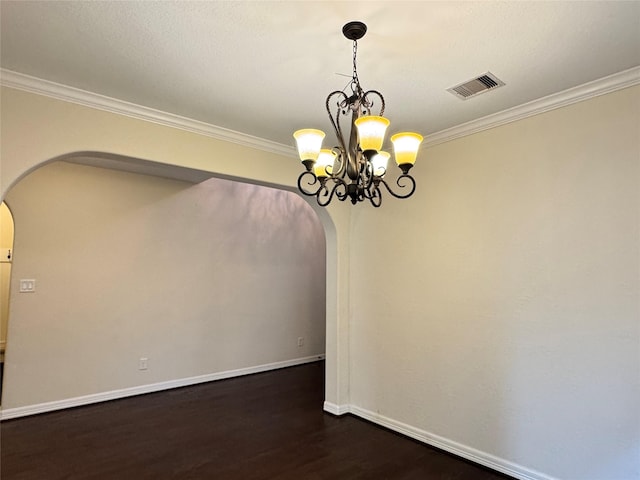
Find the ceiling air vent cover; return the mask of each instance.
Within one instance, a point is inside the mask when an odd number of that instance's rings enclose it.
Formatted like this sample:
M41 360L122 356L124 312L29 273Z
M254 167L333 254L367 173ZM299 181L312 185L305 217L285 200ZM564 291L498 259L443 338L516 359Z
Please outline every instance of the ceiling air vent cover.
M488 91L505 85L506 84L490 72L487 72L473 79L447 89L447 91L453 94L460 99L464 100Z

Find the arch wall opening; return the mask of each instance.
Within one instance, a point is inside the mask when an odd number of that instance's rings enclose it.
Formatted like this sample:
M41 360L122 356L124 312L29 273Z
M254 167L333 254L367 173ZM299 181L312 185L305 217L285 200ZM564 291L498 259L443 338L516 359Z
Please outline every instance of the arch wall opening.
M51 162L62 160L68 161L84 157L97 157L103 162L115 161L125 165L146 164L166 171L198 173L213 178L235 180L250 184L267 186L291 192L295 190L294 182L297 177L297 162L289 157L158 124L4 87L2 109L2 159L1 198L5 198L10 189L28 174ZM316 208L312 205L323 226L326 240L326 405L338 405L345 402L348 391L348 344L346 319L348 314L347 293L338 289L338 284L345 285L348 279L348 263L345 249L348 245L349 215L348 210Z
M120 396L124 390L151 390L192 383L316 360L325 356L325 237L323 227L308 204L291 192L212 177L196 183L143 173L145 163L137 164L138 173L101 168L99 157L71 157L42 166L17 183L7 196L13 204L17 221L17 251L13 284L20 278L37 278L37 292L28 296L14 288L4 407L8 415L51 402L63 407L76 398L95 395ZM195 172L181 172L193 178ZM111 163L125 159L110 158Z

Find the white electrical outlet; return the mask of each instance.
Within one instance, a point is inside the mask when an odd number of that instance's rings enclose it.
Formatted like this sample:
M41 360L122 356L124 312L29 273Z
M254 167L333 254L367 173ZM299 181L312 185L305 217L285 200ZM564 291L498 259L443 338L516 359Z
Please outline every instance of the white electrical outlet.
M139 360L139 365L138 369L141 370L147 370L148 366L148 358L144 357L141 357Z
M31 293L36 291L36 280L34 279L21 279L19 283L19 291L22 293Z
M298 337L297 344L298 347L302 347L304 344L304 337Z

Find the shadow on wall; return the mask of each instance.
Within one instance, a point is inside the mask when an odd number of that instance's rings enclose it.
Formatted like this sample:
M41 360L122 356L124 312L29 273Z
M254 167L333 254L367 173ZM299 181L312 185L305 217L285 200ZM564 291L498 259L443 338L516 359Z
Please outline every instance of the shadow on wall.
M276 256L278 260L287 263L293 261L293 256L287 254L307 244L309 251L316 253L315 257L324 262L325 243L324 234L313 210L298 196L289 192L266 187L213 178L193 187L199 191L199 197L205 201L197 206L198 213L205 218L216 218L217 226L235 234L225 239L225 246L229 254L241 256L251 255L246 261L259 261L265 257L265 253L269 253L271 257ZM236 248L246 241L251 242L253 248L249 250ZM314 258L309 258L309 262L315 262ZM240 223L244 228L237 228ZM276 243L279 248L273 248Z

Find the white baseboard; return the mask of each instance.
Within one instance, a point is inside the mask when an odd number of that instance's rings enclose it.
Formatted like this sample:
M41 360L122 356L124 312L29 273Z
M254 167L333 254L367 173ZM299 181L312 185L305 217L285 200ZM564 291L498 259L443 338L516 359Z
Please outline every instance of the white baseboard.
M325 401L323 406L323 410L333 415L340 416L350 412L350 405L339 405L326 401Z
M349 413L424 443L435 447L489 468L506 474L521 480L558 480L558 479L520 465L448 439L368 410L352 405L336 405L325 401L324 410L335 415L341 415L345 413Z
M203 383L267 371L314 362L325 359L325 355L321 354L278 362L232 370L162 382L77 397L21 407L6 409L0 409L0 421L80 406L86 405L133 396Z

